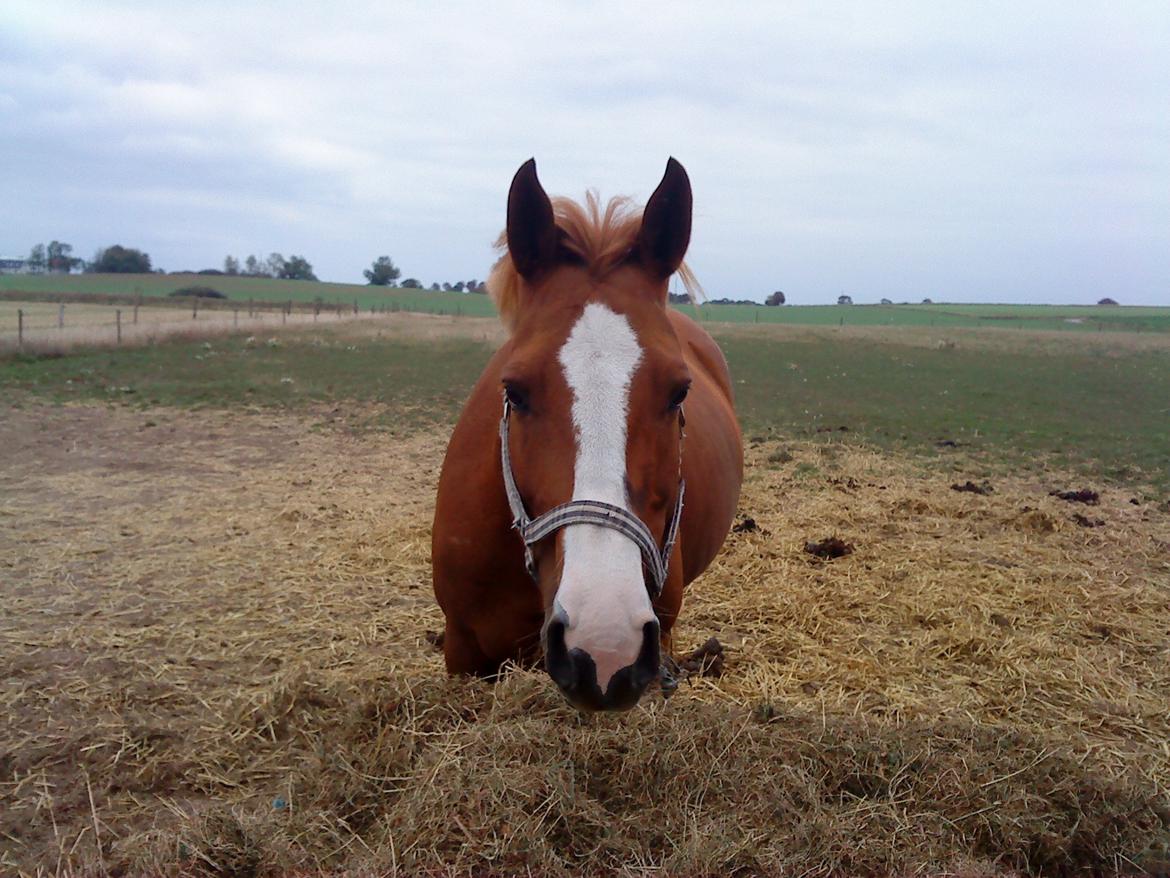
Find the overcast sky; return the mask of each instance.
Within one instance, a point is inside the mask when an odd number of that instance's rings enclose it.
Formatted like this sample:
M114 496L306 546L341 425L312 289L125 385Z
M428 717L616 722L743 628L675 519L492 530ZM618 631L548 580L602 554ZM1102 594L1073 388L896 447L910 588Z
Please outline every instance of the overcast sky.
M303 254L323 280L358 282L374 257L388 253L407 275L429 282L484 278L493 258L490 245L503 223L507 186L519 163L533 155L549 193L649 196L671 154L687 167L695 190L695 223L689 260L711 297L756 298L782 288L793 303L824 303L848 292L857 300L1092 302L1107 294L1126 304L1170 304L1170 6L1166 3L857 3L336 3L54 3L7 0L0 6L0 255L25 255L34 243L60 238L85 257L113 242L144 249L165 269L220 267L225 254Z

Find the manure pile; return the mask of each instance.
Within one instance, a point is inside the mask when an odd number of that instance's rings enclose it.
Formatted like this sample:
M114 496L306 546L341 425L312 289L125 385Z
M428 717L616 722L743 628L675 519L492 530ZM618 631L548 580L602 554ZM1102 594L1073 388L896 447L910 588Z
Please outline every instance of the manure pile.
M429 516L444 440L434 435L352 435L331 422L332 410L308 419L257 414L28 406L0 417L0 581L0 873L62 872L100 865L118 874L274 875L323 869L362 874L700 874L1057 873L1084 870L1135 874L1168 858L1170 807L1170 511L1140 496L1098 485L1095 528L1076 523L1078 507L1048 493L1084 488L1067 474L1028 480L988 471L960 453L934 462L875 453L838 440L750 443L739 530L687 598L674 649L680 658L715 636L723 647L720 674L694 674L668 702L653 694L631 715L580 718L539 672L513 671L498 686L446 678L431 639L442 623L429 591ZM805 548L838 539L853 552L821 558ZM950 489L972 478L995 485L988 494Z

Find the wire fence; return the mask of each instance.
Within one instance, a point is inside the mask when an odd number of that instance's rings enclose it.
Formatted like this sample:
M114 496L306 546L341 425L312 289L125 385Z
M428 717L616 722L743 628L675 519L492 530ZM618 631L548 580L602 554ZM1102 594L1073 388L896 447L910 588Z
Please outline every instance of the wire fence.
M328 321L371 319L400 310L395 303L373 305L363 310L356 304L297 303L290 301L283 303L214 303L198 300L176 303L145 299L134 303L100 304L81 302L0 302L0 353L52 354L87 347L136 346L174 338L200 338L237 332L256 332L290 326L306 326Z

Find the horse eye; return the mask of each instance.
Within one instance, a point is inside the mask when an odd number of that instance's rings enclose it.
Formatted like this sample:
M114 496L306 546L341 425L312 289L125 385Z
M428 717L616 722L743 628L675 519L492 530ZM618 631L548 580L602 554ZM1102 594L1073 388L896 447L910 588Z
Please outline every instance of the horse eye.
M687 396L689 389L689 385L684 385L675 391L674 395L672 397L669 407L672 411L677 410L681 407Z
M510 405L519 412L526 412L529 408L529 403L528 394L525 389L513 384L505 384L505 394Z

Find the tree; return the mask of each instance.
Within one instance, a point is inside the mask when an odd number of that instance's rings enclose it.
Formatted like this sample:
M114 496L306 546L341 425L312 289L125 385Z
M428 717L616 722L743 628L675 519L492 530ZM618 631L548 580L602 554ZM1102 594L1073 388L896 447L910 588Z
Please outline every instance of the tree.
M448 282L443 282L442 287L443 291L452 291L452 285Z
M152 269L149 255L137 249L124 247L120 245L114 245L97 251L91 263L87 267L87 271L94 273L150 273Z
M433 282L430 287L430 291L440 291L441 289L439 282Z
M266 262L267 268L267 276L281 278L285 269L285 259L281 254L274 252L269 255Z
M853 303L851 296L842 294L838 297L837 304L840 305L852 305Z
M258 259L255 255L249 255L245 261L245 274L249 276L260 277L269 277L271 276L265 264Z
M777 306L785 304L786 299L785 294L781 291L775 291L765 299L765 306Z
M882 298L880 302L880 304L885 305L892 305L893 303L890 299L886 298Z
M402 281L401 286L407 289L421 289L422 285L420 281L415 278L408 278Z
M72 245L54 240L48 245L46 264L48 271L58 273L69 273L76 267L81 264L82 260L71 255L73 249Z
M452 288L455 292L464 292L464 282L461 281L454 284Z
M319 280L313 272L311 264L303 256L293 255L286 261L281 258L282 266L280 272L276 276L283 279L313 281Z
M42 273L46 270L47 264L46 250L44 244L38 244L31 248L27 262L30 272L38 274Z
M239 261L233 256L229 255L224 258L224 274L234 276L239 274L240 268Z
M1114 306L1118 305L1118 302L1111 298L1103 298L1096 303L1100 306Z
M369 285L388 286L400 277L401 272L389 256L379 256L372 264L371 268L363 271Z
M922 300L922 304L933 304L932 300L929 298L925 298Z

